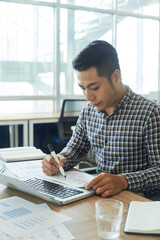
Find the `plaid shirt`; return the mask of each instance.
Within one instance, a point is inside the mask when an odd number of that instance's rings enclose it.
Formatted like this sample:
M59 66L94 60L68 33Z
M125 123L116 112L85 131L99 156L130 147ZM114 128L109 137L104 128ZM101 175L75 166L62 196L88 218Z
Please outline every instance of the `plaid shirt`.
M128 86L127 88L126 94L110 116L108 116L102 112L97 110L96 108L89 103L85 106L81 113L77 122L75 130L71 139L67 145L60 154L63 154L67 160L64 167L68 169L78 164L80 160L86 155L90 148L95 154L98 173L103 172L114 174L123 174L127 180L128 184L128 189L134 192L149 192L160 188L160 107L154 102L134 93Z

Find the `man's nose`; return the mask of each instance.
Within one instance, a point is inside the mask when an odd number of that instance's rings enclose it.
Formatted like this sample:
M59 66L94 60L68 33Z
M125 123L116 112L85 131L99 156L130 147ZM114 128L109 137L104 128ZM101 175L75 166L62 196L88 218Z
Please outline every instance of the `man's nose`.
M95 99L95 97L93 93L88 89L86 89L85 92L85 96L87 100L87 101L91 101Z

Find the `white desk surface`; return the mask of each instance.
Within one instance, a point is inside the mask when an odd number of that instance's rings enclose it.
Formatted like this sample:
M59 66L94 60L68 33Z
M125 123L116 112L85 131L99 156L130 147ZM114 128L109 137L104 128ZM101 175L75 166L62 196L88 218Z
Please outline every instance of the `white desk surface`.
M0 122L3 121L19 121L32 120L49 119L58 119L60 115L60 112L57 112L53 113L28 113L6 114L0 114Z

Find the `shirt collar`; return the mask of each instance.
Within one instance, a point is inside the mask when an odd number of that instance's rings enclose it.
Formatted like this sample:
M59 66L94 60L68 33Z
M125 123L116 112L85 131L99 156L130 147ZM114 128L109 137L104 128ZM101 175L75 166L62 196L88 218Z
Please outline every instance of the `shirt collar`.
M126 89L126 92L119 104L116 106L113 112L114 113L116 111L122 106L127 103L133 94L133 92L129 86L125 85Z
M115 114L115 112L116 112L124 105L128 102L133 94L133 92L129 86L125 85L126 89L126 92L119 104L116 106L112 114L108 116L104 113L103 112L96 110L97 111L98 111L99 114L103 114L104 116L108 118Z

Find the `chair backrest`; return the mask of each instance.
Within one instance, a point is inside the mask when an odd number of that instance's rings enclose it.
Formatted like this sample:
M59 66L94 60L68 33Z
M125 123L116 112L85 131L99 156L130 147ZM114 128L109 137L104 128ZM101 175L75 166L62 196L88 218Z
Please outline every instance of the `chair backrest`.
M71 128L73 126L76 124L79 114L84 106L87 102L85 99L64 99L62 105L60 117L58 123L58 131L60 142L65 146L67 142L71 137L73 132Z
M80 112L86 103L87 101L84 99L64 99L62 105L61 111L60 118L63 118L69 116L78 116Z

